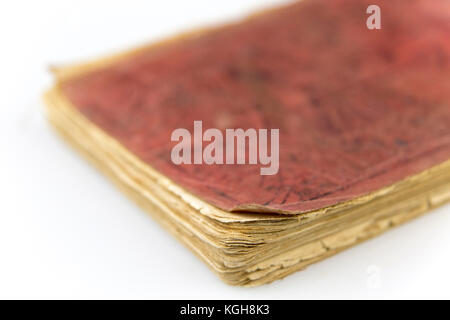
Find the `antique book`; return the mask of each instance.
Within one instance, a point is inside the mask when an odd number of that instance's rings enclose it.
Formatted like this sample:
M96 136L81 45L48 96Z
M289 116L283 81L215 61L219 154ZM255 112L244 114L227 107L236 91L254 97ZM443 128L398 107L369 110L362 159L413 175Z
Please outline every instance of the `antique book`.
M96 61L53 69L57 82L45 95L49 120L61 135L115 182L122 190L198 256L228 284L250 286L263 284L281 278L441 205L450 199L450 0L303 0L253 15L242 21L196 31ZM215 151L213 164L200 157L212 139L205 134L211 127L216 141L230 129L278 132L277 140L265 146L272 156L277 153L277 167L267 174L268 162L255 163L249 138L248 154L234 164L223 159L229 155ZM180 128L195 135L200 123L202 146L192 148L193 160L174 161L173 154L179 140L173 140L173 133ZM380 24L378 28L369 28L370 5L377 5ZM190 146L181 153L183 157L192 154Z

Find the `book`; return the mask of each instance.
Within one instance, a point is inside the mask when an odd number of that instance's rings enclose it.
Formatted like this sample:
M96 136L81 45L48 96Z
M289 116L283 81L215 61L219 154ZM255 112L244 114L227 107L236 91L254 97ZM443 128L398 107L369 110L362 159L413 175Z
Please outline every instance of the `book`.
M53 69L57 82L45 95L49 120L61 135L115 182L123 191L206 263L222 279L231 285L255 286L279 279L424 213L450 200L450 3L444 0L426 1L304 0L255 14L242 21L195 31L96 61ZM380 10L380 28L369 28L367 8L374 5ZM231 138L234 143L228 150L229 133L244 133L243 140Z

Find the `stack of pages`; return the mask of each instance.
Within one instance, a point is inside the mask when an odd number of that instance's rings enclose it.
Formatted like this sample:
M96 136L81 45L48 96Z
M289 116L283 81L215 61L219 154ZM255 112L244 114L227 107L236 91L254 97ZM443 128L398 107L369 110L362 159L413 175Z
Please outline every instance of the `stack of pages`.
M106 174L129 196L199 257L228 284L250 286L264 284L283 277L400 224L450 200L450 2L446 0L377 1L353 0L304 0L256 14L242 21L194 32L97 61L55 69L56 85L45 94L49 119L61 135Z

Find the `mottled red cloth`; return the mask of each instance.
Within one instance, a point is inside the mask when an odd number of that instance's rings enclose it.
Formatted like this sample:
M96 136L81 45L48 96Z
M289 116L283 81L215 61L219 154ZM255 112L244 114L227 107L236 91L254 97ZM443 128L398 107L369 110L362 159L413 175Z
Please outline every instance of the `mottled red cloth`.
M144 161L193 194L222 209L235 210L246 204L255 204L268 208L301 212L335 204L381 188L450 158L450 0L388 0L384 1L328 0L304 0L279 10L193 38L186 39L155 49L149 48L101 69L65 81L61 87L74 105L87 117ZM171 161L171 132L177 128L186 128L192 132L194 120L203 120L203 128L280 128L280 169L276 176L260 176L260 165L174 165ZM369 30L366 26L366 9L372 3L381 7L381 30Z

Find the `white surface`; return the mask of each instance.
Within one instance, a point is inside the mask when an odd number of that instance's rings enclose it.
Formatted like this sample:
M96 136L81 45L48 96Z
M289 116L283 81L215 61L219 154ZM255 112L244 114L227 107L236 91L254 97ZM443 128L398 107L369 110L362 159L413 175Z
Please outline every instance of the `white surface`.
M222 298L227 299L278 298L449 298L450 271L450 206L444 207L376 238L272 284L252 289L230 287L224 284L200 261L125 197L104 177L61 141L46 123L40 98L44 89L50 86L51 78L46 69L49 64L83 60L155 40L192 27L237 17L265 5L263 1L92 1L13 1L3 3L0 13L0 151L0 298Z

